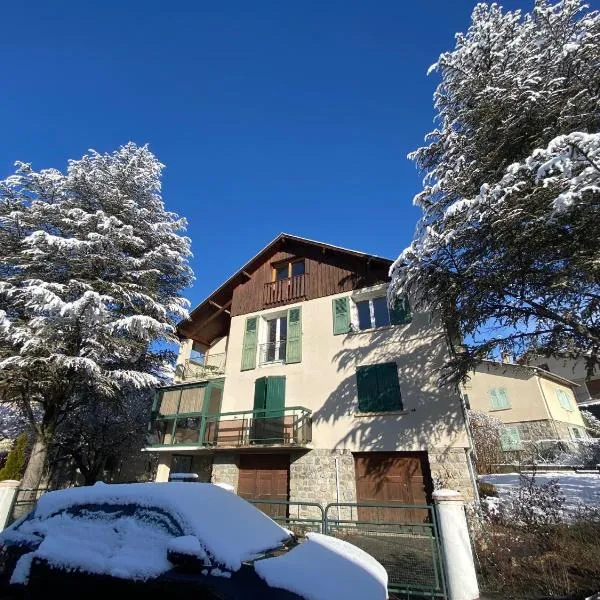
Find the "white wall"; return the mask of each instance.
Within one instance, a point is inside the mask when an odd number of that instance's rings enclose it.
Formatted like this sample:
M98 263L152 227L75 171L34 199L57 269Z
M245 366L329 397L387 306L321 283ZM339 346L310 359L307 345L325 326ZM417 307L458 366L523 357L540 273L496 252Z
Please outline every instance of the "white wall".
M430 324L429 314L414 314L412 324L388 327L357 334L333 335L332 300L345 294L340 294L284 307L302 306L302 363L268 365L241 372L242 343L246 318L255 315L263 316L281 312L281 308L231 318L222 412L249 410L253 409L254 381L261 376L286 375L286 406L302 406L313 410L313 448L361 450L426 450L430 448L467 447L468 442L458 394L451 388L438 389L436 370L444 360L447 350L442 328ZM404 409L401 413L373 416L359 416L355 374L357 366L393 361L397 363Z

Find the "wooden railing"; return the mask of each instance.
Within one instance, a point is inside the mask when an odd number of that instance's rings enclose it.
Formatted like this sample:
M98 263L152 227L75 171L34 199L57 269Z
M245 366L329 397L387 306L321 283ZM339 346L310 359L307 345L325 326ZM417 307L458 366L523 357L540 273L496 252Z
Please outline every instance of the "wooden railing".
M289 302L291 301L304 299L306 297L307 273L293 277L266 283L264 287L264 306Z

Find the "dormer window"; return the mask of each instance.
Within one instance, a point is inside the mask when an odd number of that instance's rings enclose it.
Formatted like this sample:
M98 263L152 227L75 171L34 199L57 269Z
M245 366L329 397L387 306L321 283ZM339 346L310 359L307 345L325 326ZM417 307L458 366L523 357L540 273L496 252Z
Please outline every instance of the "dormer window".
M303 258L299 260L295 260L279 263L273 266L273 281L278 281L302 275L305 273L305 262Z

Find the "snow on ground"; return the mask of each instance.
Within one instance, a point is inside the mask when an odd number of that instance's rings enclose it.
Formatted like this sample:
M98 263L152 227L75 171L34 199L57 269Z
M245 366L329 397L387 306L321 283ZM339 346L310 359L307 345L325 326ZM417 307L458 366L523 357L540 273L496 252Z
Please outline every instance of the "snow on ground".
M173 567L167 559L167 550L175 546L202 556L206 548L214 564L236 571L242 563L291 539L289 533L260 511L236 495L211 484L189 483L145 483L129 484L99 485L48 492L40 498L32 518L17 522L0 534L0 541L42 541L37 550L21 560L16 575L19 581L27 580L32 557L40 557L59 567L140 580L154 577ZM130 516L103 510L107 506L136 506L147 511L148 517ZM180 531L161 517L161 511L172 515ZM72 514L64 511L82 505L89 505L85 510Z
M388 577L385 568L371 556L362 550L342 540L316 533L307 533L307 540L287 553L277 557L258 561L255 565L255 570L270 586L288 589L310 600L330 600L334 598L342 598L346 600L383 600L387 598L387 589ZM348 562L353 563L353 568L349 568Z
M600 508L600 473L580 473L561 471L549 472L537 473L535 477L536 484L546 484L552 479L557 479L562 492L566 499L564 507L567 511L572 512L582 505L587 506L592 506ZM484 475L480 477L481 481L493 484L498 490L500 498L508 490L519 486L520 477L518 473L509 473L505 474L498 474Z

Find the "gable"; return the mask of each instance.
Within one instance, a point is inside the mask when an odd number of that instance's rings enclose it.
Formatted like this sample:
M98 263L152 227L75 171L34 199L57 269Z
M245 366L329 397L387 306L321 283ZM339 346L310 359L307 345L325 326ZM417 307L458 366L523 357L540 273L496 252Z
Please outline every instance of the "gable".
M322 248L293 241L286 241L281 249L276 248L262 257L261 261L251 273L249 279L237 285L233 292L231 315L236 316L304 300L309 300L374 285L388 280L389 263L380 259L376 260L368 256L356 256L322 247ZM298 260L304 260L304 273L283 282L274 281L274 267Z
M180 337L191 338L207 346L218 337L227 335L231 317L258 311L262 309L354 290L388 281L388 273L392 260L286 234L280 234L190 313L190 317L179 323L177 329ZM279 284L273 285L273 265L280 265L285 260L305 259L305 271L304 276L291 278L290 285ZM293 286L291 296L289 287Z

